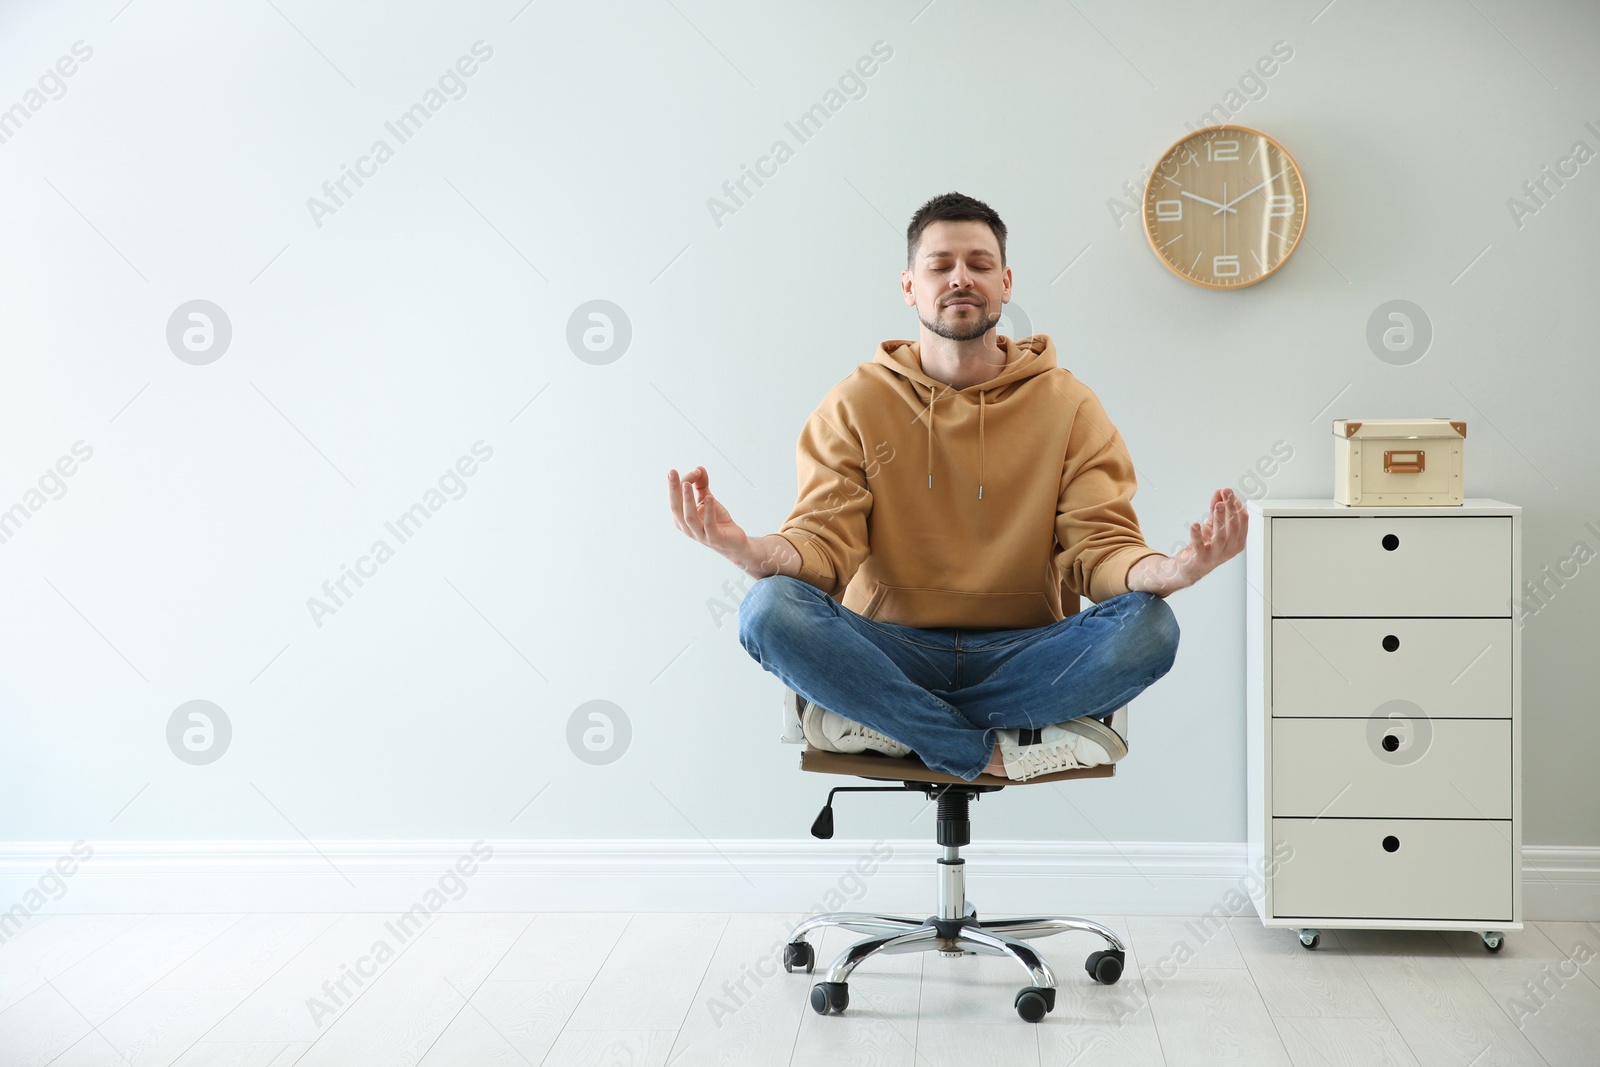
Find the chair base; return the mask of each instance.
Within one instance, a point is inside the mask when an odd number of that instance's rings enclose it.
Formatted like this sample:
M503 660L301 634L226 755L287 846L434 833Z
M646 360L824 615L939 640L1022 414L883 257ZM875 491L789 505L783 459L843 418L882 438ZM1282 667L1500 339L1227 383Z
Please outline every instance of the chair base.
M813 971L814 951L806 935L831 926L873 935L848 947L831 963L822 981L813 988L811 1004L820 1015L842 1012L848 1003L847 982L856 967L875 955L935 951L946 957L980 954L1011 957L1022 967L1030 984L1018 992L1014 1005L1023 1019L1035 1023L1054 1008L1057 977L1046 961L1027 942L1034 939L1074 930L1097 934L1110 947L1090 954L1084 965L1091 978L1102 984L1114 984L1121 976L1127 947L1111 929L1095 921L1077 917L1024 917L979 920L970 901L963 900L960 918L927 917L923 919L858 912L825 913L801 920L792 930L784 958L785 970ZM938 861L942 869L941 898L946 888L960 889L962 861L956 848L946 848L946 857Z
M1078 917L1031 917L979 920L971 902L966 899L961 847L970 843L969 802L1007 787L1070 779L1114 777L1115 764L1057 772L1019 783L986 774L973 781L931 770L914 757L890 758L875 755L822 752L808 745L800 760L802 770L902 783L898 786L834 788L812 828L812 835L825 840L833 836L833 795L840 792L922 792L937 805L935 840L944 849L937 861L937 912L926 919L858 912L835 912L808 917L794 926L784 954L784 969L811 972L816 964L813 947L806 939L811 932L833 926L873 935L850 946L833 961L825 975L812 989L811 1006L820 1014L840 1013L848 1006L848 979L858 965L875 955L933 951L948 956L981 954L1009 956L1023 968L1030 984L1019 991L1013 1004L1022 1019L1036 1023L1054 1008L1058 980L1046 961L1027 944L1029 940L1075 930L1094 933L1110 946L1089 955L1084 966L1093 980L1109 986L1121 978L1127 947L1113 931L1098 922ZM1125 736L1126 724L1113 717L1112 727Z

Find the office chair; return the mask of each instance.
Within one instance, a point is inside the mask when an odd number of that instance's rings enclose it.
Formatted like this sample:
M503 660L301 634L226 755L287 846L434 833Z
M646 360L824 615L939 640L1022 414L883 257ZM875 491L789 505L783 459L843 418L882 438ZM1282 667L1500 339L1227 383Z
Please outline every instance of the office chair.
M932 951L951 957L980 954L1012 957L1026 971L1030 984L1018 992L1013 1004L1022 1020L1037 1023L1054 1008L1057 980L1049 965L1025 942L1073 929L1098 934L1111 947L1091 953L1084 964L1092 980L1110 986L1122 976L1126 947L1114 932L1100 923L1077 917L1033 917L980 920L964 889L964 863L959 848L970 843L969 803L974 799L1009 786L1026 786L1073 779L1114 777L1116 764L1051 773L1020 782L985 773L971 782L928 768L914 755L896 759L875 753L847 754L824 751L807 744L799 764L803 771L902 783L897 786L843 786L833 788L811 831L819 840L833 837L833 797L837 792L918 791L937 803L936 838L944 853L936 862L937 912L926 919L853 912L824 913L797 922L783 953L785 971L814 971L814 950L806 938L811 932L833 926L873 935L850 946L831 963L824 980L813 984L809 1003L818 1014L840 1014L849 1006L847 979L858 966L874 955ZM1127 739L1127 705L1114 711L1110 726ZM791 722L783 739L796 743Z

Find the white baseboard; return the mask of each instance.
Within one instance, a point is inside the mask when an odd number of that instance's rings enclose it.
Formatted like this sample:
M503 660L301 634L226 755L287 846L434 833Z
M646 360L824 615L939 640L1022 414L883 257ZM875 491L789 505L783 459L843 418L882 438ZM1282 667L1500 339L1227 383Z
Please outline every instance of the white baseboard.
M44 914L128 912L260 912L463 911L714 911L803 913L810 910L874 910L917 915L934 910L936 846L927 841L690 840L539 841L507 840L476 844L468 841L138 841L94 843L87 859L74 858L70 842L0 842L0 925ZM1062 842L1013 841L966 845L967 895L981 914L1201 915L1248 896L1252 880L1242 843ZM1524 919L1600 920L1600 848L1524 848Z

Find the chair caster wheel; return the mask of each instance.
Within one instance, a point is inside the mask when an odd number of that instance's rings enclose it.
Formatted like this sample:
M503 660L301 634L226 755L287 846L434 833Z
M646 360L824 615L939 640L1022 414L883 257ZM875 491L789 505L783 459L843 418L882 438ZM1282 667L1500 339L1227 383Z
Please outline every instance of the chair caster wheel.
M1121 976L1125 959L1125 951L1117 949L1096 951L1086 959L1086 972L1098 983L1105 985L1115 984Z
M1486 931L1483 936L1484 947L1491 952L1498 952L1502 949L1504 942L1504 938L1502 933L1498 931Z
M847 983L822 982L814 985L811 990L810 1001L813 1010L822 1015L842 1013L849 1004Z
M1313 929L1301 929L1298 934L1300 942L1308 949L1313 949L1317 948L1320 942L1320 932Z
M811 973L814 966L814 955L813 948L809 943L802 941L788 943L784 948L783 964L786 971L792 973L797 967L806 973Z
M1019 1015L1025 1022L1036 1023L1042 1020L1046 1014L1053 1010L1055 1001L1055 988L1025 987L1015 996L1014 1005Z

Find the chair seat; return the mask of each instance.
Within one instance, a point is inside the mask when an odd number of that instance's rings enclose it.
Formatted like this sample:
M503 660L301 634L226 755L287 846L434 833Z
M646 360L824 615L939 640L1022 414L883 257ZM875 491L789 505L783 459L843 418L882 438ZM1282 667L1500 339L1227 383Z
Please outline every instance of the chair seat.
M1080 778L1109 778L1115 775L1116 763L1051 773L1019 781L986 773L969 782L955 775L931 770L914 755L896 758L876 754L827 752L808 744L801 755L800 768L807 772L847 775L887 781L911 781L979 785L1022 786Z

